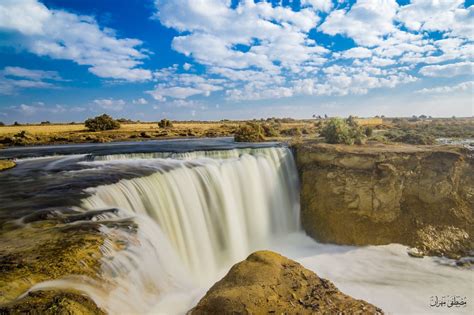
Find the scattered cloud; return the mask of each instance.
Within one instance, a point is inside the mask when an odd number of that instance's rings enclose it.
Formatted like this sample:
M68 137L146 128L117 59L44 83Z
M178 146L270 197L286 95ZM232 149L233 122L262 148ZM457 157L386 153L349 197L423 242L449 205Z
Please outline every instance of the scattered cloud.
M96 99L92 102L97 105L101 108L101 109L113 111L121 111L123 110L125 105L125 101L121 99L105 98L107 99Z
M101 28L93 17L73 14L66 11L50 9L37 0L5 0L0 3L0 31L9 32L15 35L15 39L7 42L2 40L1 44L6 45L19 46L36 55L49 57L55 59L61 59L70 60L80 65L88 66L90 72L100 77L128 81L145 81L151 79L151 71L139 67L147 56L147 51L138 48L143 44L139 39L118 38L114 30L106 28Z
M205 76L201 76L194 74L182 73L178 73L178 68L175 64L173 67L162 69L154 73L155 80L166 83L160 83L155 86L153 90L147 91L156 101L165 101L169 98L176 99L185 99L192 96L198 95L209 96L212 92L219 91L223 89L221 85L224 81L215 79L210 79Z
M424 76L433 77L452 77L462 75L474 75L474 62L460 62L456 63L441 65L433 65L422 67L419 72Z
M424 88L415 92L423 94L443 94L457 92L469 92L474 93L474 81L466 81L468 82L463 82L455 85L447 86L440 86L432 88Z
M317 0L302 0L300 10L293 10L289 5L273 5L268 2L243 1L234 6L229 1L211 0L197 2L189 0L166 1L156 0L156 18L165 26L180 32L172 41L172 48L205 67L205 72L198 76L203 80L222 80L217 84L211 84L215 89L204 89L176 80L171 84L169 76L154 78L159 82L153 91L148 92L157 100L165 102L167 98L184 99L223 90L226 99L233 101L287 98L299 95L333 95L364 94L375 88L390 88L419 80L418 75L435 76L436 70L428 67L456 60L461 65L472 59L472 44L461 34L467 30L461 28L459 21L471 14L472 8L463 8L463 1L456 0L449 4L420 0L414 0L410 5L400 5L394 0L357 0L354 4L339 0L336 6L333 1ZM341 35L355 41L353 46L341 51L333 51L331 45L320 43L310 35L313 30L332 36ZM429 12L442 16L450 16L442 27L426 17ZM467 72L465 63L463 67L445 72L453 76L460 75ZM443 37L437 40L422 31L444 31ZM423 67L416 73L417 67Z
M142 98L138 98L138 99L132 101L133 104L145 105L149 103L148 102L146 99Z
M363 46L373 46L378 45L383 42L383 37L389 34L394 33L397 29L393 23L397 13L398 5L395 0L358 0L349 10L345 9L341 9L332 11L320 27L321 32L331 35L343 34L351 38L357 43Z
M56 81L64 81L57 72L53 71L33 70L20 67L14 67L8 66L1 70L0 71L0 94L8 95L15 94L21 89L36 88L56 88Z

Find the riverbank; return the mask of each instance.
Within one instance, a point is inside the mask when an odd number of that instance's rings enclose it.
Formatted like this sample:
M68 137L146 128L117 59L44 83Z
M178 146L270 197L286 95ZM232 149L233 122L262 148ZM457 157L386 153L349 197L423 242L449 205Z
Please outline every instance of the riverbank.
M97 131L93 132L88 130L83 124L61 124L39 125L5 126L0 126L0 147L65 144L82 143L98 143L128 141L137 141L167 139L198 138L209 137L209 138L233 136L239 126L246 123L245 121L237 122L174 122L172 127L163 128L159 127L157 123L122 123L119 129L115 130ZM317 129L313 122L302 120L295 120L290 122L278 122L278 133L266 138L269 141L289 139L295 136L306 137L315 137L317 134Z

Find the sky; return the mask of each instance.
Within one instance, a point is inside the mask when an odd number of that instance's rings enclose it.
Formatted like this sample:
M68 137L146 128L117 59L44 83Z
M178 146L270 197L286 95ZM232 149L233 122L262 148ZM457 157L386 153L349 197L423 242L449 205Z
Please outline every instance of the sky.
M143 121L154 121L164 118L183 120L245 119L275 117L309 118L313 115L346 116L408 116L425 114L436 117L473 116L474 110L474 0L288 0L284 1L242 0L0 0L0 122L78 122L103 113Z

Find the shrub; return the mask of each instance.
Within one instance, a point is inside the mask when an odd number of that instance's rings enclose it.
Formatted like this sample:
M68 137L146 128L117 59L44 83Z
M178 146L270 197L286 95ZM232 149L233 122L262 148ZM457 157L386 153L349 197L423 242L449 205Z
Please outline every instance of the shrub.
M48 125L52 123L49 121L43 121L39 124L44 125Z
M0 126L5 126L5 123L0 121Z
M301 136L302 134L301 130L299 128L295 127L292 128L281 130L281 134L287 136L295 137L296 136Z
M279 132L277 128L276 128L274 124L263 124L262 126L264 133L265 137L277 137L279 136Z
M338 118L331 118L330 120L321 131L321 136L323 136L327 143L336 144L346 144L350 145L354 143L353 135L350 127L344 119Z
M97 131L108 130L119 129L120 127L120 123L115 120L110 116L106 114L102 114L104 115L97 116L93 118L90 118L85 121L85 127L91 131Z
M172 128L173 126L172 122L170 120L166 119L162 119L159 123L158 121L158 126L161 128Z
M21 124L16 121L15 121L13 125L16 126L21 126Z
M367 137L371 137L373 134L373 128L369 126L367 127L366 127L364 132Z
M385 136L390 140L396 142L400 142L409 144L428 145L433 144L437 141L435 139L432 135L425 133L421 132L412 130L405 130L398 129L394 130L390 130Z
M254 123L247 123L239 126L234 135L234 140L237 142L260 142L265 140L264 131L264 130L260 124Z

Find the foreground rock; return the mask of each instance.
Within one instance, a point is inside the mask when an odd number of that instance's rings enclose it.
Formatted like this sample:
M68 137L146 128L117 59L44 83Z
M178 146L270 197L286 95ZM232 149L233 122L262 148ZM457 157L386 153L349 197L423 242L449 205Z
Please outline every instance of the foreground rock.
M121 239L118 230L134 231L136 225L131 221L100 221L94 220L94 216L99 216L107 212L115 212L117 209L110 209L86 212L80 212L70 209L54 208L37 211L21 219L21 223L14 221L4 222L0 227L0 314L99 314L103 313L90 298L85 296L81 293L64 290L32 291L25 295L34 285L42 282L67 278L72 276L93 282L96 281L106 285L108 280L102 277L101 269L102 259L104 251L103 246L105 241L116 250L121 250L126 246L127 240ZM112 230L107 236L101 231L105 227Z
M460 148L436 146L383 145L350 146L306 143L295 146L298 167L301 180L301 208L302 222L305 229L311 236L320 241L341 244L361 245L399 243L417 248L422 255L435 255L458 258L467 254L473 248L474 210L474 158L468 150Z
M36 291L28 293L26 296L15 301L2 306L0 306L0 314L48 314L46 315L63 314L90 315L101 315L106 313L101 309L88 297L77 292L69 291L52 290L48 291Z
M252 254L244 261L234 265L226 276L212 287L196 306L188 313L193 314L317 314L382 314L382 310L364 301L355 299L340 292L330 281L320 278L314 273L306 269L299 264L276 253L268 251L260 251Z
M10 160L0 160L0 171L6 170L12 168L16 165L15 162L14 162Z

